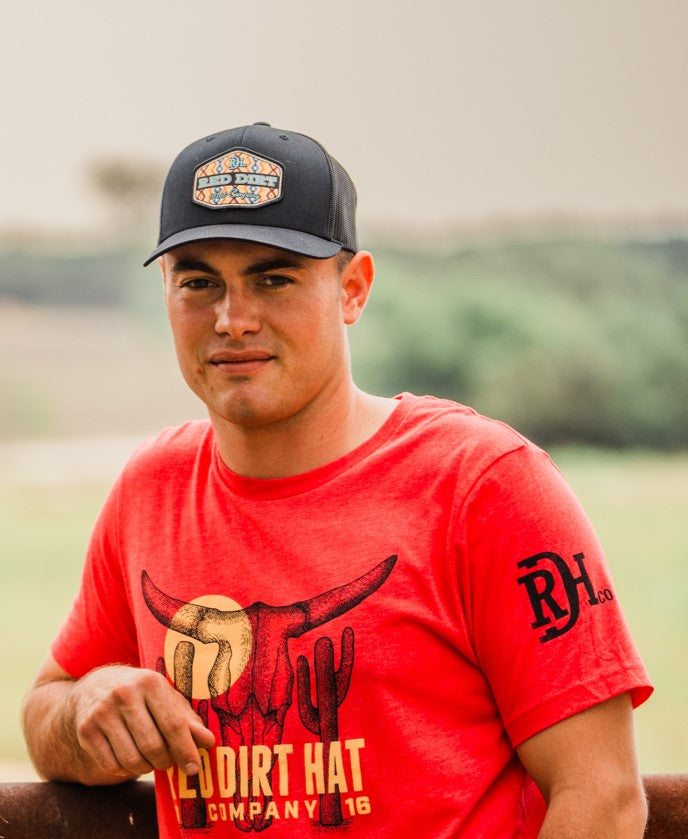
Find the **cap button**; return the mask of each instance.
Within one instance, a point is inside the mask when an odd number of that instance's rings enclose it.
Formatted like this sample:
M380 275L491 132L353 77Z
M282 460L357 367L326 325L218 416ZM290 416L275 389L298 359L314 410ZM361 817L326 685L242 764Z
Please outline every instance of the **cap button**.
M259 125L264 126L271 127L270 123L263 121L256 121L258 122L254 122L253 125Z

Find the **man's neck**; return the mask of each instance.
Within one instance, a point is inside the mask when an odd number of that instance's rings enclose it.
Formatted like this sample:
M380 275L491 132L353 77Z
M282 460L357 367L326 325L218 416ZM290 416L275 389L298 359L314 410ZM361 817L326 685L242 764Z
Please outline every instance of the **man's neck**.
M377 432L398 404L397 400L369 395L352 386L342 399L330 401L324 409L305 413L294 420L263 427L247 428L231 423L211 414L211 418L222 460L234 473L247 477L268 479L302 474L332 462L354 450Z

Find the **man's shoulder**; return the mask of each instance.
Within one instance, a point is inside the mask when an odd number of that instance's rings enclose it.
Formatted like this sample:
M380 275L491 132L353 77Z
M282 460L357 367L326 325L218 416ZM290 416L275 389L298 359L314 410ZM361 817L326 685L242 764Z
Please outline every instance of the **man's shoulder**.
M404 393L404 397L412 401L412 408L408 414L408 420L416 431L434 442L437 446L448 447L454 450L459 447L474 453L480 452L485 456L494 456L525 447L538 448L515 429L503 421L482 415L475 409L449 399L432 396L415 396Z
M125 474L140 476L144 473L148 475L158 472L178 471L186 465L191 465L200 457L209 456L212 450L213 438L212 426L208 420L193 420L178 426L165 428L156 435L147 439L134 451L125 468Z

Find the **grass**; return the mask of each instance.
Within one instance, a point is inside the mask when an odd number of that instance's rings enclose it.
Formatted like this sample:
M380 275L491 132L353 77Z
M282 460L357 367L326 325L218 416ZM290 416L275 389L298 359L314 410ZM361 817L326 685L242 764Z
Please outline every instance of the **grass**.
M605 453L585 451L555 452L555 459L583 503L603 543L620 598L642 656L655 686L655 695L636 712L639 753L643 772L687 772L688 730L683 722L688 704L688 672L685 667L685 644L688 637L688 523L688 454L659 455L648 453Z
M684 724L684 710L688 705L688 677L683 658L685 640L688 635L688 530L685 519L688 507L688 456L566 450L553 453L557 462L585 506L603 542L629 622L656 687L655 696L635 714L642 772L686 772L685 756L688 752L688 729ZM44 480L14 474L0 461L0 578L2 582L2 608L0 612L0 636L3 640L2 671L4 675L0 709L5 724L0 731L0 760L22 760L25 753L18 720L21 698L74 596L85 546L94 519L112 476L67 478L56 473L51 481L39 462L34 474Z
M0 759L19 759L25 756L18 720L21 699L38 665L46 655L51 638L59 627L76 591L83 556L90 529L105 492L105 486L86 484L57 484L18 485L3 481L0 485L0 565L2 585L2 608L0 612L0 637L4 638L2 660L3 688L0 694L0 714L5 723L0 729Z

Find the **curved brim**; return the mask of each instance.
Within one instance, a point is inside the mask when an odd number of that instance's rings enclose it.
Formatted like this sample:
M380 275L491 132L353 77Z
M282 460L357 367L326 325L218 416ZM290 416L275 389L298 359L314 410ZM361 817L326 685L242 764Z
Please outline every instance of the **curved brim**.
M341 245L307 233L282 228L245 224L215 224L187 229L175 234L160 242L143 265L146 266L163 254L179 246L201 241L222 239L246 241L271 246L310 257L322 259L334 256L342 250Z

